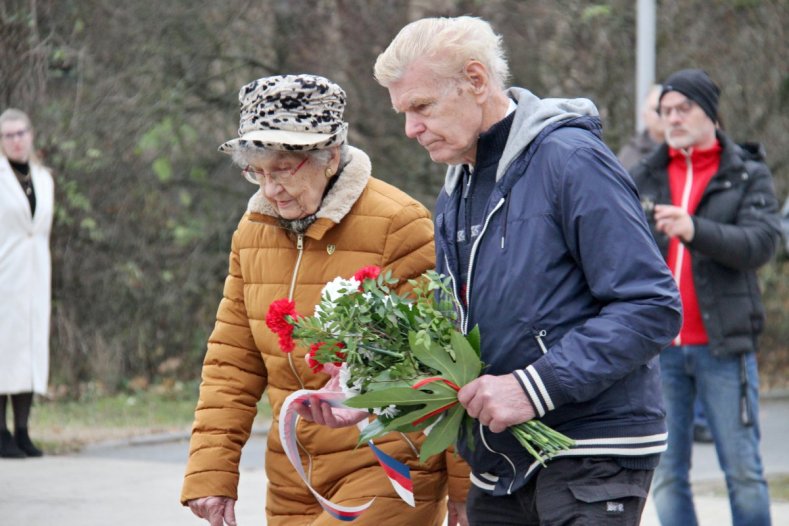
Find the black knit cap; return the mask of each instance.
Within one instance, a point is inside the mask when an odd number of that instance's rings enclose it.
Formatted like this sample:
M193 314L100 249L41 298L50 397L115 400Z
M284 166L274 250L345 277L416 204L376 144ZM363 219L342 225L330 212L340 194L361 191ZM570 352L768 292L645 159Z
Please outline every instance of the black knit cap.
M664 82L659 100L659 104L665 94L672 91L676 91L684 95L699 105L712 121L717 123L718 119L718 108L720 89L704 70L698 69L684 69L671 74Z

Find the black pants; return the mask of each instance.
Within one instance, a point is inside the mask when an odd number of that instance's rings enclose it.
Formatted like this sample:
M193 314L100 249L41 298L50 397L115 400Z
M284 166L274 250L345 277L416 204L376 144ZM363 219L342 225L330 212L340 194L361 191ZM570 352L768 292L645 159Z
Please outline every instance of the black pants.
M557 459L549 463L547 468L540 469L525 486L509 496L492 496L472 485L467 498L467 509L470 526L579 526L638 525L645 505L654 470L636 470L623 468L614 459L585 457Z
M0 395L0 430L7 430L6 415L7 401L10 397L14 412L14 425L15 429L23 428L27 429L33 400L33 392L22 393L7 395Z

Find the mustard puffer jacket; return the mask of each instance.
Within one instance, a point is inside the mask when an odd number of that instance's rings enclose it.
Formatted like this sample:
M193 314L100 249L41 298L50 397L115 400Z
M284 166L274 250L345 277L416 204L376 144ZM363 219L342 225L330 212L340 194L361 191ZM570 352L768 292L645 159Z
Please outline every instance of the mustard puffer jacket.
M249 437L258 401L266 388L274 416L267 443L266 470L268 485L266 504L268 526L325 525L340 523L322 510L284 455L278 432L278 414L286 396L299 389L318 389L326 383L328 375L312 373L305 360L306 349L299 347L288 355L279 349L276 336L265 325L265 316L270 304L277 299L292 298L300 315L312 315L324 284L338 276L349 277L362 266L377 265L406 281L434 267L433 227L429 213L422 205L395 187L371 177L370 159L362 151L349 147L351 159L323 201L315 222L299 237L279 227L273 206L259 192L251 198L248 209L233 236L229 267L215 327L208 341L181 502L205 496L225 496L237 499L238 468L241 449ZM452 452L434 456L425 465L418 462L418 451L424 435L393 433L376 440L376 446L410 466L417 508L412 508L400 500L368 447L357 447L358 433L356 427L333 429L301 420L296 431L302 460L315 490L339 505L357 505L375 496L377 501L355 523L374 525L434 525L443 524L447 491L451 499L464 502L469 482L467 465Z

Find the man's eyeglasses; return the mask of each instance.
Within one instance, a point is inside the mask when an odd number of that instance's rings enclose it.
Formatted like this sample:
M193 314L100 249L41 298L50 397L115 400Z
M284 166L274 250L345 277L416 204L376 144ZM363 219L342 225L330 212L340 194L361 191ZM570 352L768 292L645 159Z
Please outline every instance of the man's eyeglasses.
M287 184L293 177L305 164L308 161L309 157L307 156L294 168L290 170L282 170L267 172L256 170L248 164L242 171L242 173L247 180L254 184L262 184L268 178L278 184Z
M684 118L695 107L695 103L689 99L687 99L681 103L671 107L663 106L659 106L657 110L658 115L663 118L667 118L671 116L672 111L677 113L677 117Z
M28 129L24 129L16 132L4 133L1 135L2 139L7 141L11 141L15 139L20 139L26 136L29 131Z

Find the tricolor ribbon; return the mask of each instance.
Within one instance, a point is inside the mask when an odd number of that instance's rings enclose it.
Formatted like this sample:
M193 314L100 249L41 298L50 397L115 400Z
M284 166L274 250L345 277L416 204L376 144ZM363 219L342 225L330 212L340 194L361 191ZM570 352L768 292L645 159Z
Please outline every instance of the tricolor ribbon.
M299 404L303 404L311 398L316 398L336 408L346 408L343 404L347 397L343 392L300 390L288 395L280 411L279 432L281 442L287 457L305 484L325 511L340 521L353 521L372 505L375 498L359 506L343 506L336 504L325 498L312 487L303 469L300 458L296 438L296 426L298 419L298 414L294 408ZM370 440L368 444L385 472L395 490L402 499L411 506L415 506L412 482L408 466L398 461L382 451ZM362 428L367 423L365 419L361 424Z
M426 378L417 382L411 386L414 389L418 389L428 384L438 381L443 382L449 386L457 392L461 389L457 384L447 379L438 376ZM457 400L454 401L442 406L431 412L415 420L412 425L416 426L434 416L444 412L460 402Z

